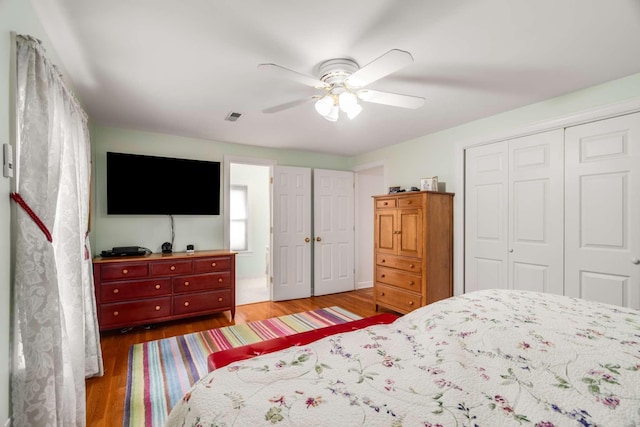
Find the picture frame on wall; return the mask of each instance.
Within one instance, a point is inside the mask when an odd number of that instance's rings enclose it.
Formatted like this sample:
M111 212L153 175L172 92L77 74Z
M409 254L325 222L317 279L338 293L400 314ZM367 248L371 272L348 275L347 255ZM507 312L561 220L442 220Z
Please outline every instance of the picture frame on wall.
M438 191L438 179L437 175L432 177L422 178L421 181L420 189L423 191Z

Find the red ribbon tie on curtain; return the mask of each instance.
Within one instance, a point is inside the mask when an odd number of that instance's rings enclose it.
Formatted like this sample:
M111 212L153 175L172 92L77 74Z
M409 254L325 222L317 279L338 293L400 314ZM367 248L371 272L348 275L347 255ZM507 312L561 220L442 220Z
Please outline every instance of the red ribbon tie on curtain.
M18 193L11 193L10 196L31 218L41 230L44 234L49 242L52 242L52 236L46 225L42 221Z

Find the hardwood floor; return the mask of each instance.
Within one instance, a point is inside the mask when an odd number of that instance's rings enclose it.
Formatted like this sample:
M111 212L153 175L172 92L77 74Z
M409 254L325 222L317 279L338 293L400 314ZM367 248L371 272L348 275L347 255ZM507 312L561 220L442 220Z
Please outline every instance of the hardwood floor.
M280 302L266 302L237 306L235 321L230 321L228 312L197 318L159 324L150 329L137 328L125 333L118 331L107 331L102 333L101 342L104 364L104 376L87 379L86 383L87 419L87 427L107 427L122 426L122 421L126 388L128 353L130 346L137 343L237 324L332 306L338 306L364 317L377 314L373 303L373 289L369 288L344 293Z

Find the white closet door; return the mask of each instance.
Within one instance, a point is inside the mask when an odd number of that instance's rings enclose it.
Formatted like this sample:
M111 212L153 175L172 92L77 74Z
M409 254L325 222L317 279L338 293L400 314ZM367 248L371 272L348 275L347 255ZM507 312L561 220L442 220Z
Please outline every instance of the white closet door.
M640 113L628 115L573 127L566 130L566 226L566 269L565 282L567 295L640 309Z
M508 288L507 252L508 236L507 206L508 194L508 147L506 142L499 142L466 150L465 197L465 292L495 288Z
M564 291L563 227L564 167L563 130L559 129L516 139L509 141L509 229L508 262L509 288L553 293L562 295Z
M311 291L311 170L307 168L280 166L274 166L273 187L272 242L272 298L275 301L310 297Z
M314 274L313 295L322 295L353 290L355 286L354 275L354 180L353 172L329 170L313 169L314 185Z

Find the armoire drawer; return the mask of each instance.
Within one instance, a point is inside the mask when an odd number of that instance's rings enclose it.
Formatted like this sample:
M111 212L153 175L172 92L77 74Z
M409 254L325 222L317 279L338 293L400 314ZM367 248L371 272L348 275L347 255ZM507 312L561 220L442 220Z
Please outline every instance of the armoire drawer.
M398 199L398 207L401 208L406 208L421 207L423 199L421 195L414 195L416 196L403 197Z
M184 276L172 278L173 290L174 293L189 292L227 288L231 287L231 272L219 272L221 273L216 273Z
M406 313L415 309L422 305L422 299L420 294L376 283L375 292L376 304L379 304L397 309L399 312Z
M397 205L397 199L395 198L388 198L386 199L377 199L375 202L375 207L378 209L395 208Z
M421 284L422 280L420 275L411 274L399 270L382 267L378 267L376 270L376 276L375 280L378 282L383 283L418 293L421 292Z
M100 324L103 329L114 325L127 325L143 321L148 321L153 324L153 320L170 316L172 305L171 296L155 298L125 302L106 304L100 305Z
M386 254L382 253L378 253L376 256L376 265L381 266L395 268L407 271L418 274L422 273L422 264L421 260L417 259L404 258Z
M223 290L221 291L199 292L174 296L173 314L176 315L199 312L206 312L222 308L230 307L231 303L231 290Z
M99 285L101 301L105 303L141 298L156 297L171 294L171 284L169 278L163 278L159 279L150 279L122 282L107 282Z

